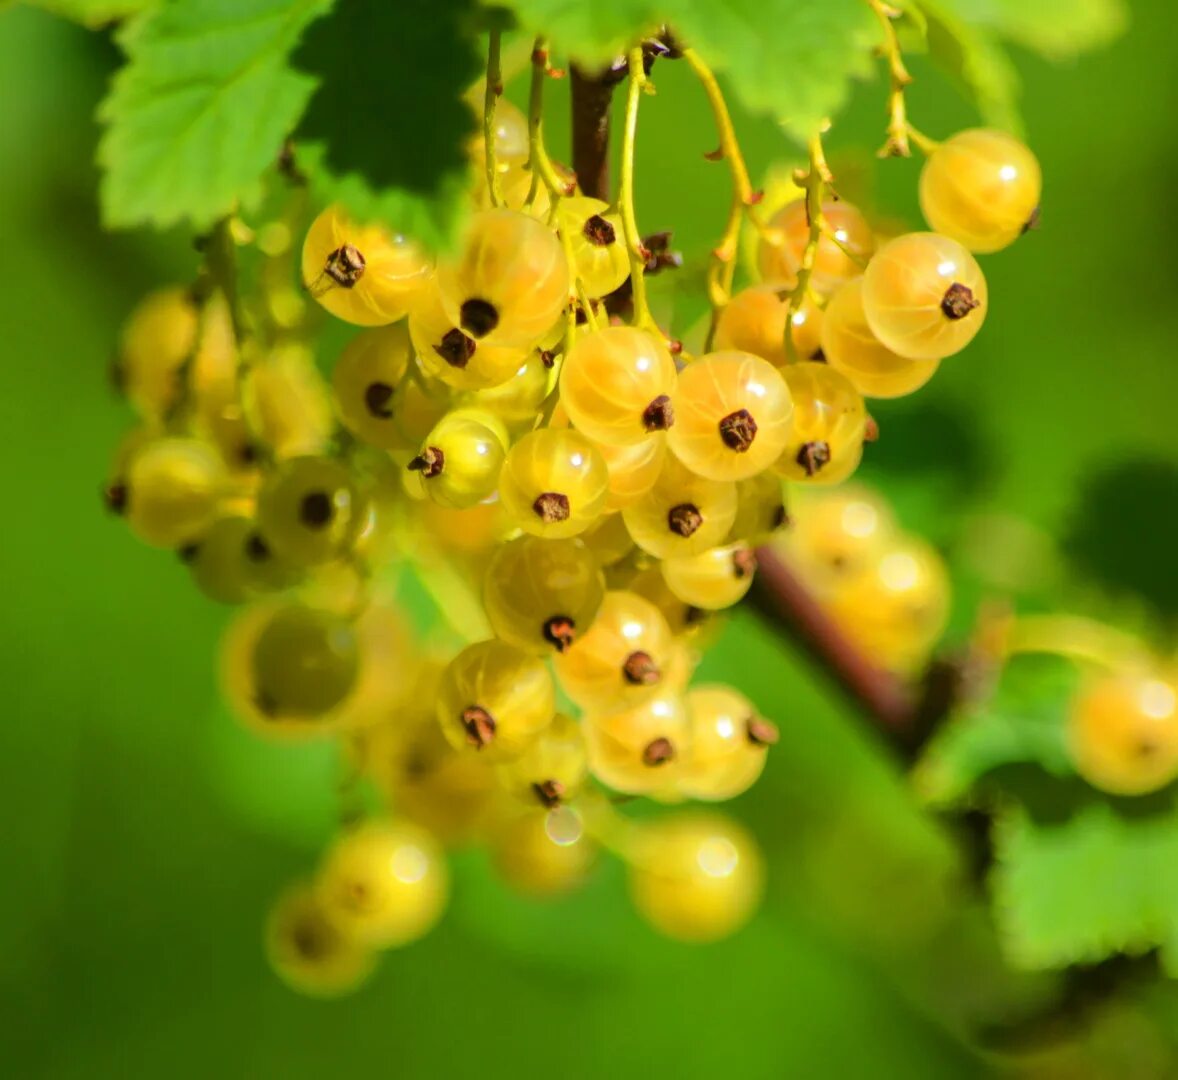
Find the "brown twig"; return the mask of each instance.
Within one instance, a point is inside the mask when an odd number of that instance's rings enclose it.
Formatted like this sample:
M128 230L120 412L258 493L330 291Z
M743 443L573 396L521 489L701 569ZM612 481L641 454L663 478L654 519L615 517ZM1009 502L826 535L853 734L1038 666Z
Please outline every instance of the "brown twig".
M842 689L868 712L875 722L892 736L903 743L916 716L917 696L896 676L873 665L863 653L849 641L790 568L768 547L756 551L758 568L755 598L763 611L785 627L790 634L838 683Z
M620 80L617 72L609 68L599 74L592 74L573 64L570 71L573 140L572 157L573 168L582 192L587 196L609 201L610 182L609 161L610 112L614 88Z

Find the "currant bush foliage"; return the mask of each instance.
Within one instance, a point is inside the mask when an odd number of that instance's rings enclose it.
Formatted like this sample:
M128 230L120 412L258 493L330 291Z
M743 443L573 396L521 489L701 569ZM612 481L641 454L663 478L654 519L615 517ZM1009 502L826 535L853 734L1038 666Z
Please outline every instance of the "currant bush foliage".
M163 228L186 220L202 229L230 211L237 202L257 197L260 179L301 116L315 85L314 78L291 68L290 53L307 24L330 7L330 0L179 0L150 11L129 22L117 38L128 57L99 113L106 128L97 153L103 174L100 196L105 223L116 228L148 224Z
M466 195L468 159L463 144L476 128L476 114L460 97L479 75L484 62L476 31L484 15L471 0L397 0L346 0L308 30L292 61L320 83L295 134L299 160L324 202L341 201L361 220L386 220L430 247L445 246Z
M1012 664L985 710L958 717L941 732L914 775L918 792L932 805L985 807L996 815L991 838L995 860L989 881L995 918L1009 959L1026 968L1061 968L1070 964L1096 962L1119 952L1134 954L1161 947L1165 966L1178 971L1178 806L1173 785L1147 797L1121 798L1103 795L1077 778L1068 753L1065 728L1067 707L1079 680L1063 662L1035 659Z
M508 0L504 6L478 6L474 0L407 0L391 5L372 0L169 0L28 0L91 26L133 14L116 38L128 58L99 114L105 128L99 151L102 210L110 227L167 226L186 221L201 229L257 195L261 178L289 136L296 139L300 165L323 202L339 202L361 219L384 220L436 247L452 238L462 211L462 148L476 118L459 100L478 72L481 30L493 19L515 18L523 28L546 34L557 48L590 64L610 60L633 37L668 20L722 74L745 109L777 119L793 134L805 133L844 104L854 79L867 77L880 31L863 0L596 0ZM1110 39L1125 21L1122 0L997 0L981 5L960 0L903 0L905 38L951 75L989 122L1017 129L1017 81L1002 43L1003 39L1055 56L1069 56Z

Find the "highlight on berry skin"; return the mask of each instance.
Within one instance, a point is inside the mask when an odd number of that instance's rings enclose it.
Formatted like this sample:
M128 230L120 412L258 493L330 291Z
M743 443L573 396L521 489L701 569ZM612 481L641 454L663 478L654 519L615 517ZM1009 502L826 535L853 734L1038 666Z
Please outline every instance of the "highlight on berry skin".
M973 253L993 253L1009 246L1023 234L1037 226L1042 185L1040 165L1028 147L1015 137L995 129L969 129L957 133L937 146L926 160L918 183L921 211L931 230L956 240Z

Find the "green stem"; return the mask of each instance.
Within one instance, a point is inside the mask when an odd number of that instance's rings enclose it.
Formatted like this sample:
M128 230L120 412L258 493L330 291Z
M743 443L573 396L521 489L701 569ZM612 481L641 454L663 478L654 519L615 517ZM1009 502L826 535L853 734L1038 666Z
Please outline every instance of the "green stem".
M622 149L618 202L629 261L635 325L644 328L656 329L656 325L649 311L644 277L646 254L638 229L634 206L634 161L639 101L647 82L643 65L642 48L630 49L627 55L628 73L628 87Z
M501 206L502 200L495 143L495 112L498 98L502 91L501 52L501 31L493 28L489 34L487 69L485 84L483 122L485 167L488 196L493 207Z

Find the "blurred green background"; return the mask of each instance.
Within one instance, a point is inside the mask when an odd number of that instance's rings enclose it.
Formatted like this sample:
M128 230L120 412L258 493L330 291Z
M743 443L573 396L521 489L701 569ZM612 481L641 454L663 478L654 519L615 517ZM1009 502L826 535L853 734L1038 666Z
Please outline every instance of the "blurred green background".
M451 913L427 940L392 954L358 996L325 1004L296 998L267 971L260 943L260 917L277 890L309 867L334 828L336 765L326 747L269 747L233 725L214 690L213 649L227 614L194 593L176 559L141 547L99 507L106 458L130 416L108 389L107 364L121 319L147 288L192 277L196 259L186 236L105 235L96 223L93 110L119 57L108 40L20 6L0 12L0 244L8 259L0 300L3 536L0 540L0 674L10 702L0 733L3 883L0 887L0 1072L12 1077L312 1077L366 1072L411 1076L715 1077L963 1077L993 1075L1002 1065L966 1046L1052 1008L1061 979L1006 969L949 824L924 817L910 799L901 766L861 718L788 644L750 613L736 615L700 673L739 684L784 730L763 781L733 809L752 824L771 858L770 893L761 915L731 942L691 949L659 940L627 907L619 867L606 863L579 896L547 905L517 899L496 882L479 852L459 854ZM993 305L986 331L919 396L874 409L884 433L863 474L894 498L903 520L951 552L959 588L954 627L965 628L992 567L993 535L1006 536L1004 572L1031 601L1083 607L1163 630L1178 611L1178 422L1175 185L1178 181L1178 23L1167 0L1135 3L1130 33L1112 48L1065 68L1020 55L1028 133L1047 177L1042 231L985 263ZM714 143L702 96L682 69L658 68L659 95L643 105L638 169L640 222L651 231L672 226L688 254L706 251L724 218L726 175L699 156ZM1178 990L1155 984L1077 1022L1083 1060L1038 1053L1025 1076L1178 1076ZM882 83L864 84L830 140L836 167L874 169L873 209L915 223L916 162L869 163L882 134ZM974 121L966 104L918 59L910 108L922 128L938 135ZM741 122L756 169L789 150L769 124Z

